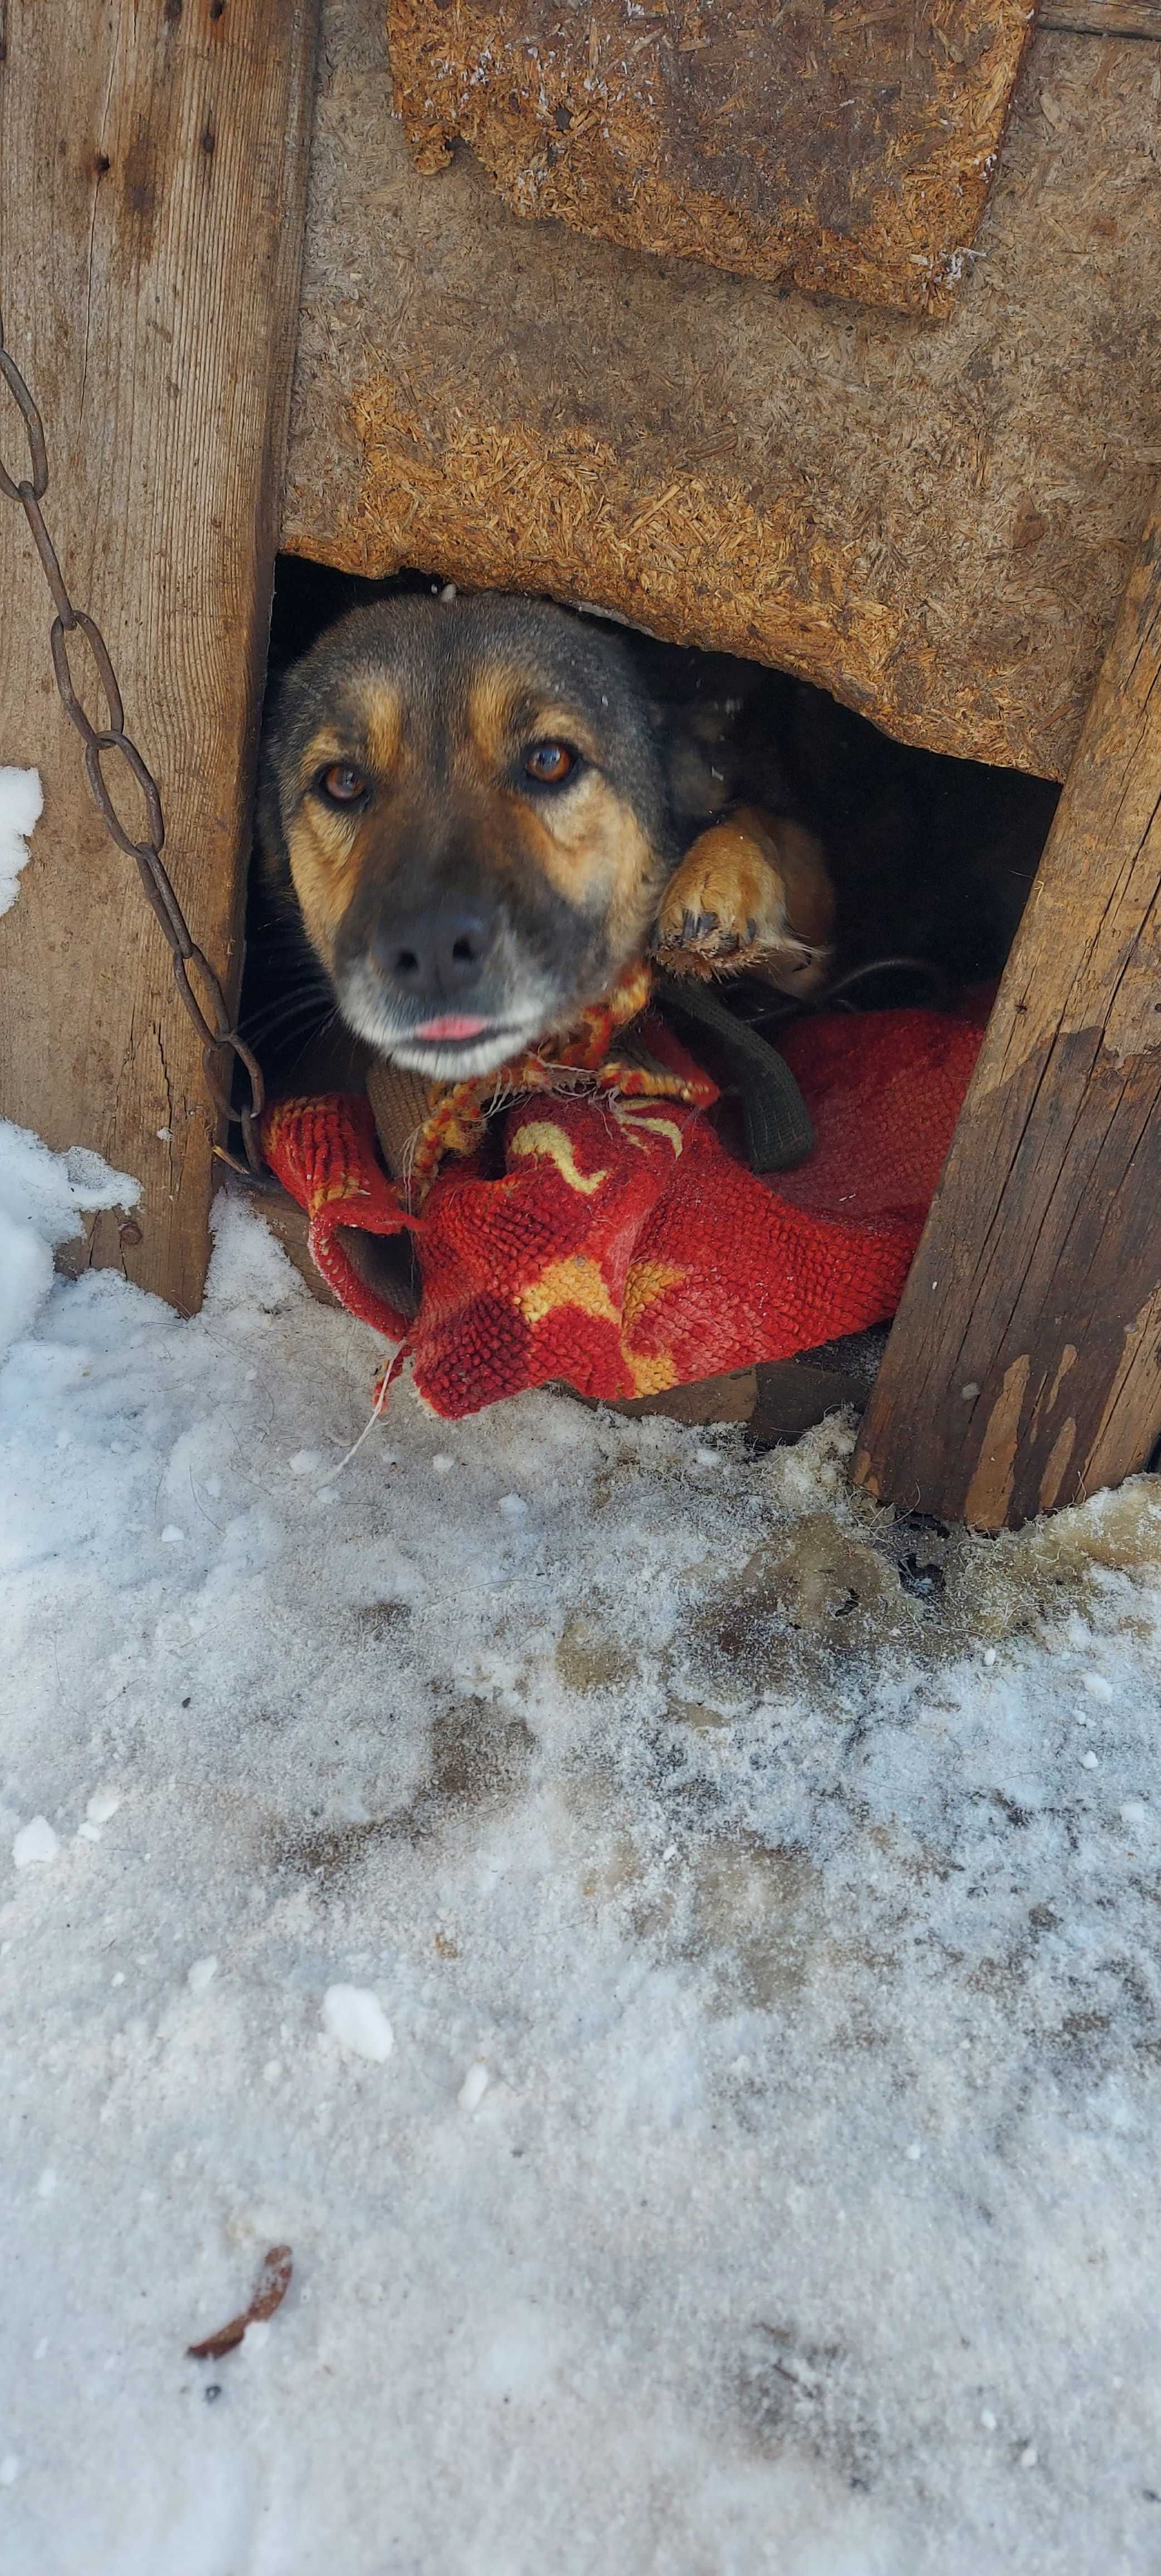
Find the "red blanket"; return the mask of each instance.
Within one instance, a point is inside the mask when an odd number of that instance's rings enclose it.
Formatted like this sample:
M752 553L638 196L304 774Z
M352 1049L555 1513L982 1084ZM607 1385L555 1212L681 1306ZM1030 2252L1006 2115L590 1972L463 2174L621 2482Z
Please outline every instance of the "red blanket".
M427 1157L421 1203L411 1205L381 1165L369 1103L355 1094L275 1104L263 1135L272 1168L310 1216L309 1243L317 1267L344 1304L401 1345L388 1376L409 1353L419 1394L439 1416L460 1417L522 1390L562 1379L590 1398L627 1398L796 1353L889 1318L897 1305L978 1051L980 1028L958 1018L915 1009L803 1019L779 1040L814 1121L817 1149L798 1170L762 1180L728 1153L706 1111L717 1095L666 1028L648 1019L648 1050L666 1071L637 1079L622 1059L591 1070L585 1093L540 1088L500 1113L501 1171L485 1175L478 1117ZM423 1278L420 1313L411 1323L362 1283L344 1251L340 1229L413 1233Z

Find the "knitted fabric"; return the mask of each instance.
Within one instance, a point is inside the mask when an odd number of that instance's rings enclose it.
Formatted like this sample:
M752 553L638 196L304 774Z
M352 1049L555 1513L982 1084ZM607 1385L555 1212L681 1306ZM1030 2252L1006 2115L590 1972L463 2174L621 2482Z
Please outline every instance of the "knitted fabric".
M975 1061L981 1030L967 1021L919 1009L804 1018L779 1041L814 1122L817 1148L806 1163L771 1183L728 1153L706 1112L717 1095L663 1023L646 1018L645 1071L611 1016L554 1054L566 1077L588 1077L584 1091L554 1091L544 1055L505 1071L490 1141L500 1154L483 1170L484 1099L445 1095L412 1155L413 1205L382 1170L369 1103L355 1094L275 1104L263 1127L270 1164L308 1214L311 1255L341 1302L401 1346L386 1377L410 1354L418 1393L439 1416L458 1418L525 1389L563 1380L588 1397L613 1399L646 1394L796 1353L887 1319L895 1310ZM342 1228L413 1235L423 1281L419 1315L411 1322L360 1280L340 1240ZM497 1093L497 1077L462 1091Z
M405 1183L407 1207L421 1206L440 1164L450 1156L465 1159L483 1143L489 1119L521 1095L602 1089L637 1096L673 1097L706 1107L718 1097L714 1085L683 1051L648 1006L651 986L650 968L640 962L627 969L606 999L584 1011L570 1031L547 1039L497 1071L460 1084L430 1083L384 1063L373 1067L367 1083L381 1151L391 1173Z

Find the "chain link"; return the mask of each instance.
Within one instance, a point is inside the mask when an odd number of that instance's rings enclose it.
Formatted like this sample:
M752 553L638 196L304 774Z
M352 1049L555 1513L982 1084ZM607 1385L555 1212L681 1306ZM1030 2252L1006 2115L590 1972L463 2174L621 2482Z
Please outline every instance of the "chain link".
M91 799L115 845L135 862L147 900L170 947L178 994L200 1038L205 1081L214 1106L224 1122L240 1126L246 1161L217 1143L214 1153L250 1180L271 1184L258 1132L266 1095L260 1065L229 1014L219 980L203 952L193 940L161 854L166 834L159 789L140 751L125 730L122 698L105 639L92 617L74 607L40 506L50 478L42 420L31 392L5 345L0 315L0 376L23 417L32 475L17 480L0 461L0 495L22 506L56 610L49 639L59 697L84 746L84 765ZM107 755L118 754L139 788L145 809L146 836L135 840L120 819L102 764ZM79 633L86 639L105 703L106 725L94 726L76 690L65 638ZM234 1108L224 1054L244 1069L249 1095L243 1108Z

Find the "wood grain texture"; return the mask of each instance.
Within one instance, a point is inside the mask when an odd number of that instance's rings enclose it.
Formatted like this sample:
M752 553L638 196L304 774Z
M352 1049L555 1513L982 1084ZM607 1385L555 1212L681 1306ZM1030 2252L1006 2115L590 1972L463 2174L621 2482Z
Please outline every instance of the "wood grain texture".
M948 321L937 325L724 273L690 259L651 258L513 213L466 149L435 176L418 175L393 107L383 0L327 0L283 540L293 550L375 576L409 563L470 585L533 589L606 607L669 638L749 655L813 679L908 742L1062 777L1071 757L1161 461L1161 299L1157 291L1157 46L1038 33L1029 51L974 255Z
M864 1424L855 1478L880 1497L994 1530L1080 1498L1146 1465L1161 1431L1161 495L1128 590Z
M1105 36L1161 39L1161 0L1047 0L1040 12L1038 24L1045 29Z
M313 79L316 0L12 0L0 84L0 281L7 343L44 412L52 480L45 506L74 600L103 625L122 687L127 724L159 781L168 822L166 858L193 931L230 989L236 968L252 757L262 681L298 297ZM83 1143L140 1178L139 1243L108 1219L94 1227L89 1253L188 1309L199 1300L206 1262L212 1135L196 1040L176 996L167 952L129 862L109 842L86 797L79 743L55 698L48 647L50 603L20 511L0 505L0 760L40 767L47 799L16 905L0 925L0 1110L60 1147ZM0 455L23 474L15 411L0 409Z
M926 0L923 8L848 0L827 8L796 0L772 10L766 0L679 0L650 12L621 0L588 0L581 12L559 0L458 0L448 9L424 0L386 0L396 102L421 170L443 167L457 138L470 145L520 216L555 218L635 250L700 258L718 268L915 312L945 314L966 270L1032 22L1027 0Z

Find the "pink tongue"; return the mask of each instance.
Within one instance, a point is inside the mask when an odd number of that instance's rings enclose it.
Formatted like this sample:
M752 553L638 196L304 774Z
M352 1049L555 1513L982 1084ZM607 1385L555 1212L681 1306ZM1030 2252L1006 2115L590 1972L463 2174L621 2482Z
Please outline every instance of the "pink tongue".
M420 1039L451 1041L469 1039L482 1033L489 1024L485 1018L472 1016L449 1015L432 1019L417 1026L415 1033Z

